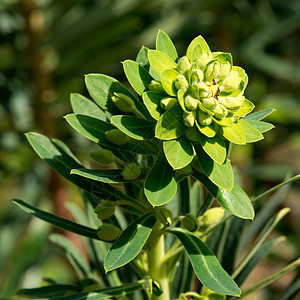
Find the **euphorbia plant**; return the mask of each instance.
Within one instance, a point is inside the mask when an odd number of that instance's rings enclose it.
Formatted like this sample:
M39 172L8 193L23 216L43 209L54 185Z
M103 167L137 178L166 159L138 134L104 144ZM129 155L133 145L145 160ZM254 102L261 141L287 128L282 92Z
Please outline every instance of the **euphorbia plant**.
M234 174L229 158L231 143L241 145L263 139L263 133L271 129L272 125L262 121L272 110L265 110L250 114L254 108L253 103L245 98L244 93L248 80L246 73L242 68L233 65L232 57L229 53L212 52L202 36L196 37L189 46L185 56L178 58L177 52L171 40L163 31L159 31L156 42L156 49L152 50L142 47L135 61L127 60L123 62L125 74L136 95L112 77L100 74L90 74L85 77L86 86L95 103L78 94L71 94L71 102L74 112L65 117L68 123L82 135L99 144L101 148L91 153L93 159L110 167L91 169L85 168L61 141L53 140L36 133L27 134L29 141L39 156L45 160L50 166L79 187L83 192L88 217L82 217L82 213L74 213L76 218L82 225L56 217L32 207L19 200L14 201L29 212L57 226L77 233L95 241L91 241L93 256L90 258L99 274L93 274L90 264L74 261L86 270L82 279L88 276L92 281L82 281L78 287L53 285L52 299L98 299L116 297L129 300L130 293L139 290L145 291L137 297L165 300L173 298L188 299L223 299L227 296L239 296L241 292L232 277L236 277L247 263L230 276L223 268L215 255L205 243L208 235L232 216L244 219L254 219L254 210L248 195L234 182ZM176 294L178 288L171 285L178 275L180 264L191 271L189 276L181 277L186 286ZM53 236L54 242L64 248L72 247L61 237ZM196 278L186 260L183 264L182 256L185 250L188 256ZM202 186L207 190L205 200L198 197ZM42 288L35 291L40 296L51 298ZM19 294L32 296L34 291L22 290ZM219 207L210 208L214 198L219 202ZM273 227L286 212L282 212L280 216L271 223ZM198 277L201 283L194 285ZM202 283L203 287L198 295Z

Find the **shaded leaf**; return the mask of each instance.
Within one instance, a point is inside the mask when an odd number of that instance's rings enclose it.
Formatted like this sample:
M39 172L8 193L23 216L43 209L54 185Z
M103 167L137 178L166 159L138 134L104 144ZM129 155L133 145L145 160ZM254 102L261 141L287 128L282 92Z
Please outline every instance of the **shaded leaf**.
M245 117L244 116L244 120L250 121L249 120L255 121L259 121L263 119L275 111L275 109L267 108L268 109L264 109L250 114Z
M158 92L154 92L150 91L142 94L143 101L149 112L152 117L156 120L158 120L160 117L165 111L162 109L160 104L162 99L165 98L163 97L165 96Z

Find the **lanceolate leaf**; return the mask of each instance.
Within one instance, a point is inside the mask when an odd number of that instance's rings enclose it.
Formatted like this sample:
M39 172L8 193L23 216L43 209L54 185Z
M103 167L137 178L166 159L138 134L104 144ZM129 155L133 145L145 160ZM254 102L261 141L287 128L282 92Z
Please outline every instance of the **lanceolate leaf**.
M240 119L238 122L238 123L242 128L245 134L246 142L246 143L250 143L258 141L263 139L263 136L260 131L247 122L247 121Z
M192 146L188 140L184 138L179 138L174 140L164 141L163 145L164 151L164 152L169 163L172 167L174 169L180 169L188 165L192 160L194 156L194 151Z
M72 222L68 220L43 211L36 208L18 199L15 199L11 201L20 207L25 211L33 215L38 218L47 222L59 228L76 233L82 236L88 237L94 239L99 239L97 235L97 231L94 229Z
M145 181L145 185L144 190L145 190L145 194L152 206L157 206L165 204L171 200L175 194L177 190L177 186L176 182L174 178L174 172L170 166L162 153L160 153L153 167L149 173Z
M149 60L152 68L160 75L164 70L169 69L175 69L177 66L177 64L166 54L160 51L154 50L149 50L148 55Z
M146 90L147 90L149 85L153 79L146 69L136 62L135 62L131 60L125 60L123 63L124 71L127 78L129 82L136 92L140 95Z
M113 124L123 132L127 135L134 139L139 140L144 140L153 138L154 134L154 122L152 121L146 120L136 117L131 116L117 115L118 116L113 116L111 119L111 123Z
M104 262L104 267L107 272L114 269L118 268L128 263L132 260L139 254L147 240L152 230L152 228L156 222L156 216L152 213L147 213L142 216L129 225L122 233L115 243L112 246L106 256Z
M160 51L168 55L172 60L176 61L178 57L176 49L172 41L168 35L164 32L161 30L159 30L156 41L156 50Z
M221 165L224 161L226 157L226 147L224 142L217 134L213 137L209 138L204 135L201 135L200 140L201 145L204 151L216 162Z
M115 114L119 114L120 112L115 105L111 99L112 96L114 96L114 93L119 93L124 94L130 97L134 102L137 109L147 118L148 114L142 104L119 82L115 79L111 77L101 74L88 74L85 78L86 85L88 90L90 94L94 100L103 110L107 111L113 115Z
M188 47L186 54L189 60L191 61L192 59L193 54L194 50L195 49L197 45L199 45L201 50L199 53L202 54L204 52L210 52L210 49L208 45L202 36L199 36L192 40L192 41Z
M247 120L247 124L248 123L252 126L254 127L262 133L264 133L272 129L273 127L274 129L274 125L273 124L261 121Z
M184 134L186 128L183 122L182 116L182 112L180 106L179 107L178 105L174 107L165 112L159 119L157 123L155 131L155 135L158 139L167 140L171 140L179 137Z
M222 267L217 259L210 249L195 235L187 230L180 228L174 228L167 231L172 233L180 240L187 252L192 265L197 276L202 283L208 288L216 292L228 295L240 296L240 290L236 284L232 279L226 272Z
M226 190L216 186L203 174L198 172L194 170L192 175L201 182L212 196L229 212L234 215L241 218L248 219L254 219L254 210L251 202L249 198L245 192L241 188L235 184L234 185L231 191Z
M75 93L71 95L71 100L70 98L72 108L74 113L78 113L83 115L87 115L104 121L106 120L106 113L98 106L93 102L87 98L79 94Z
M221 165L212 160L209 156L205 153L200 145L194 145L197 154L199 163L204 172L209 179L215 184L219 187L225 189L229 191L233 188L234 182L234 176L232 168L230 162L226 157L225 161Z
M164 97L165 96L161 94L162 93L149 91L150 92L147 92L143 93L142 97L143 101L149 112L152 117L156 120L158 120L160 117L165 111L161 108L160 103L161 101Z
M245 117L244 116L244 120L250 121L249 120L255 121L259 121L263 119L275 111L275 109L267 108L268 109L264 109L250 114Z

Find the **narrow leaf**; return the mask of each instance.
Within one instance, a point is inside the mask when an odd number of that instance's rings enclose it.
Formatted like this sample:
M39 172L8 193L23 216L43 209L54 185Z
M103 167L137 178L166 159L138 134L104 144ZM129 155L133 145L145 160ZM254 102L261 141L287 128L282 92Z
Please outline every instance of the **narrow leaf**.
M163 146L164 152L166 156L167 160L174 170L175 169L180 169L188 165L192 160L194 156L194 151L192 146L188 140L184 138L179 138L174 140L164 141Z
M132 223L125 229L117 240L112 246L106 256L104 262L104 267L107 272L120 267L128 263L132 260L139 254L147 240L149 236L156 221L156 216L152 213L146 213Z
M248 120L257 121L258 121L263 119L275 111L275 109L267 108L268 109L264 109L250 114L245 117L244 116L244 120L250 121Z
M125 74L130 84L139 95L142 95L143 92L147 90L149 85L153 79L146 69L136 62L135 62L131 60L126 60L123 62L123 66Z
M274 129L274 125L273 124L261 121L247 120L247 124L248 123L252 126L254 127L262 133L264 133L272 129L273 127Z
M156 50L160 51L168 55L172 60L176 61L178 57L178 55L175 47L172 41L168 35L164 32L161 30L159 30L156 41Z
M164 70L169 69L175 69L177 66L177 64L166 54L160 51L154 50L149 50L148 55L149 60L152 68L160 75Z
M192 265L197 276L202 283L208 288L216 292L228 295L240 296L240 290L236 284L232 279L226 272L222 267L217 259L210 249L195 235L187 230L180 228L174 228L167 231L173 234L180 240L187 252Z
M162 93L149 91L150 92L147 92L143 93L142 97L143 101L149 112L152 117L156 120L158 120L163 113L165 112L160 105L161 101L164 97L164 95L160 94Z
M113 116L111 119L111 123L113 124L123 132L127 135L134 139L139 140L144 140L153 138L154 134L154 122L152 121L142 119L137 117L132 116L116 115L118 116Z
M97 231L94 229L72 222L68 220L43 211L36 208L18 199L16 199L12 200L12 202L17 205L25 211L40 219L45 221L59 228L76 233L76 234L98 240Z
M160 153L153 167L146 178L145 183L145 194L151 205L156 206L165 204L171 200L175 194L177 190L177 186L176 182L174 178L174 172L170 166L162 153Z

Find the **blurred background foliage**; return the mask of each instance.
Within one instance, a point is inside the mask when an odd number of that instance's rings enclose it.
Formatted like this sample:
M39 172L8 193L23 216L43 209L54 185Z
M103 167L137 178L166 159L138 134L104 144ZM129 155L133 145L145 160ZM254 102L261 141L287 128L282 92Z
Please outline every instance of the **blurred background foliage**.
M127 58L134 59L142 44L153 49L158 28L164 30L173 40L181 56L191 40L199 34L203 35L213 51L232 52L235 64L243 67L249 75L249 85L246 91L247 97L256 104L256 109L271 107L278 110L267 119L277 127L266 135L265 140L250 146L233 148L232 158L243 177L244 188L252 196L280 182L288 172L300 173L300 96L299 92L300 76L300 0L231 0L151 0L66 0L62 1L46 0L0 0L0 234L0 297L12 297L17 288L39 286L42 278L54 277L64 284L74 279L72 268L49 241L47 235L54 230L47 225L28 216L9 202L10 198L19 198L65 217L70 217L65 207L66 200L82 205L79 195L74 187L48 169L37 157L26 141L24 133L28 131L38 131L48 136L63 139L86 164L85 150L93 146L69 128L62 116L70 112L69 93L74 92L86 95L83 75L89 73L104 73L114 77L126 84L121 62ZM291 213L276 230L287 235L288 239L284 244L277 247L248 281L255 282L291 261L299 252L300 225L299 184L295 183L282 205L292 207ZM285 277L255 299L276 299L276 295L287 287L297 274L293 273ZM66 234L85 256L81 240L74 235Z

